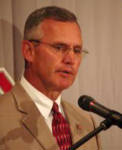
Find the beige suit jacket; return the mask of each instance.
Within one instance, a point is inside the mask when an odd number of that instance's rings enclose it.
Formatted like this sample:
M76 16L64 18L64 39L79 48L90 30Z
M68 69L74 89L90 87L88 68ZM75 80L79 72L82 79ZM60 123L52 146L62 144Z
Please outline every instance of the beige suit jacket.
M7 94L0 97L0 150L58 150L58 146L47 125L44 120L43 116L40 113L31 99L24 90L19 83L17 83L11 92L7 93ZM72 138L73 144L83 137L95 128L92 120L90 116L83 111L77 107L65 101L62 101L63 111L64 109L65 114L70 125L72 136ZM99 146L98 141L96 137L95 137L90 140L81 146L78 150L98 150Z

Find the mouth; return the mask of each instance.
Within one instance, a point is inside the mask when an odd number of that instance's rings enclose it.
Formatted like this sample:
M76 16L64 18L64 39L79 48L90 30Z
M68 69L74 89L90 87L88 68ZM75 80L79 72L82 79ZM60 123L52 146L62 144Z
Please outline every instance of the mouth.
M57 72L64 77L66 77L73 76L73 72L70 70L61 70L57 71Z
M74 74L70 71L65 70L61 72L68 74Z

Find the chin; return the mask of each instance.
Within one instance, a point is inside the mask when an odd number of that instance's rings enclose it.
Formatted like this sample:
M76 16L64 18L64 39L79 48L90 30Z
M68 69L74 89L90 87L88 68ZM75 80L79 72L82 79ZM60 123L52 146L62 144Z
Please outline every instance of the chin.
M68 88L73 84L71 83L66 83L68 84L64 83L66 84L61 83L58 87L59 90L62 91Z
M61 78L60 80L56 80L54 83L54 86L53 86L55 90L62 91L68 88L72 85L74 80L72 79L64 79L62 80Z

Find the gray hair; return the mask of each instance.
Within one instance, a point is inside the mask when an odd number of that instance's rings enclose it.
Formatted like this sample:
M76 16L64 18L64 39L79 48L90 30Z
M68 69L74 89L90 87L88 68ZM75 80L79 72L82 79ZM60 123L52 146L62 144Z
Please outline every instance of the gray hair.
M73 13L66 9L55 6L47 6L49 7L44 7L36 10L29 15L25 23L24 34L24 38L25 40L29 40L29 36L31 38L29 35L29 32L31 32L33 28L38 26L40 23L46 19L51 19L64 22L76 22L78 24L76 16Z

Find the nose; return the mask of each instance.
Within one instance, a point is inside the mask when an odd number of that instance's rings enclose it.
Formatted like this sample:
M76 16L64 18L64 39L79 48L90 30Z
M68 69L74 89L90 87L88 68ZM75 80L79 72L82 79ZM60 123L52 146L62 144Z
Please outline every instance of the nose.
M64 51L63 59L63 63L71 65L73 65L75 61L75 55L73 51L74 50L69 50L65 52Z

